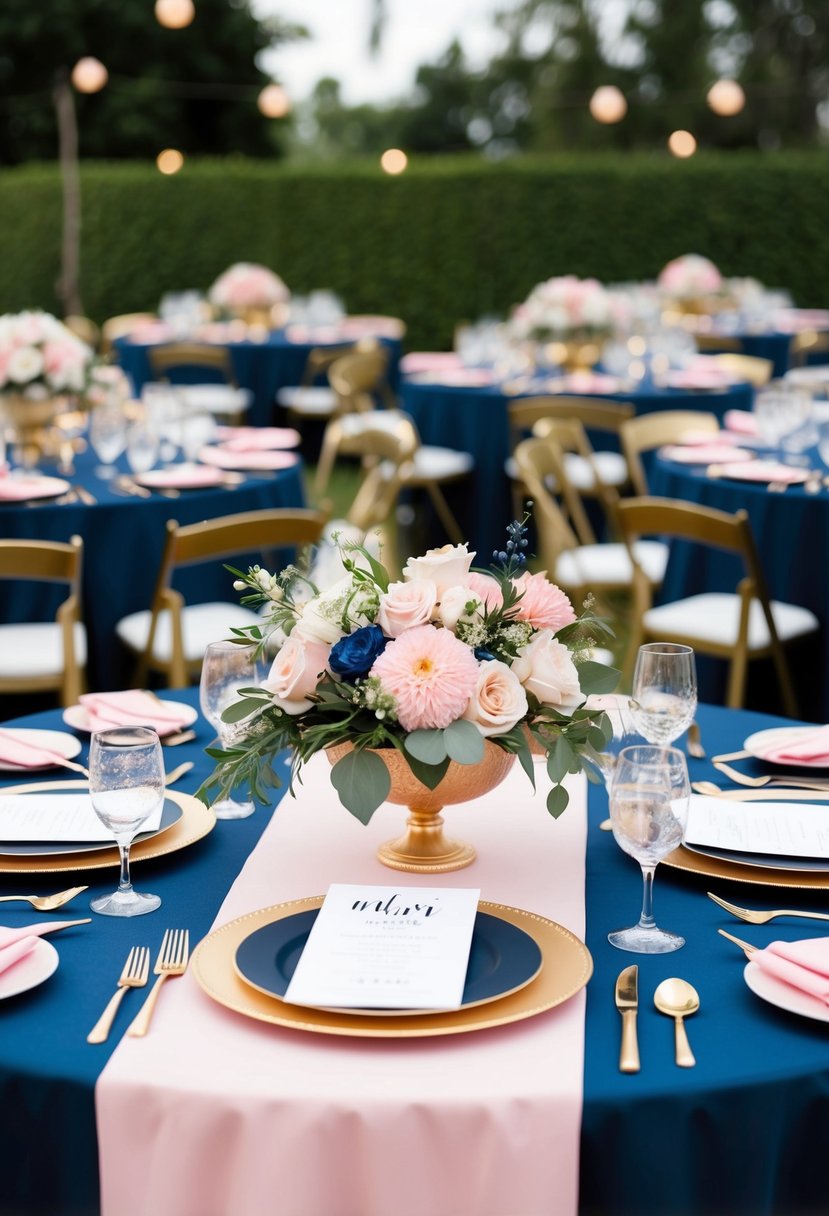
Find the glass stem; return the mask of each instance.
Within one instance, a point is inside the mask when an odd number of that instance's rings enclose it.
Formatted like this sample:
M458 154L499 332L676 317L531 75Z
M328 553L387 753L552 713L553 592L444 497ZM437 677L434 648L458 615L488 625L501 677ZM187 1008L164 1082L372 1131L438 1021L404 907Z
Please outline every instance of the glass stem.
M643 881L643 900L640 918L639 927L650 929L655 927L655 922L653 914L653 882L656 866L641 866Z
M120 858L120 877L118 890L125 893L132 891L129 866L129 851L131 840L124 842L121 840L117 840Z

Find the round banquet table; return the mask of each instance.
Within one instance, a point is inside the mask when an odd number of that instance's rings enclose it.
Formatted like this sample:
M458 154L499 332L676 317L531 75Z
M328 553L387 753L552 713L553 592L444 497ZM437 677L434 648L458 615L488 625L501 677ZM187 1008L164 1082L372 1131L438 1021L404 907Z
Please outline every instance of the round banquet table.
M475 460L470 494L466 482L460 483L461 489L449 487L448 494L464 534L485 565L494 549L502 547L505 527L512 517L510 485L503 467L510 453L508 405L516 397L507 395L496 387L458 387L403 379L401 386L402 406L413 418L424 443L470 452ZM728 409L751 409L752 389L748 384L739 384L723 391L696 391L652 388L617 394L602 394L601 400L631 402L639 414L665 409L687 409L714 412L721 420ZM601 446L608 446L606 435Z
M235 379L239 387L251 390L253 399L245 421L252 425L269 425L275 420L276 396L280 388L300 385L309 352L316 347L343 344L349 338L293 341L284 330L270 332L262 341L241 340L224 343L230 353ZM139 397L144 383L154 380L148 355L153 344L125 338L118 338L114 344L119 362L132 381L134 392ZM198 383L222 379L216 372L212 377L209 370L196 368L175 368L170 371L170 379L176 383ZM390 356L388 375L390 385L395 389L398 379L398 368L402 347L401 339L381 337L380 341L388 348Z
M185 525L224 515L262 509L304 506L301 463L278 473L253 473L232 490L223 487L182 491L178 497L168 497L154 491L148 498L121 494L95 474L98 458L89 450L75 457L75 473L63 479L95 498L94 503L41 500L33 503L0 502L0 535L7 539L67 541L75 534L83 539L82 611L88 634L88 679L91 688L122 688L134 660L126 657L115 634L115 624L126 615L149 607L164 546L168 519ZM5 583L0 603L0 621L51 620L66 589L25 582ZM176 573L175 586L194 602L212 599L238 602L238 594L232 590L232 578L219 562L207 562ZM123 457L117 462L121 474L130 473Z
M733 513L742 508L748 512L771 598L806 607L816 615L824 628L793 651L793 673L802 711L829 721L829 658L825 637L829 613L829 568L825 559L829 549L829 489L810 494L800 485L789 486L784 493L770 492L765 484L708 477L705 466L683 465L665 460L657 452L650 463L649 484L654 495L696 503ZM669 601L704 591L734 591L742 571L741 564L731 556L714 550L677 545L672 552L662 591L662 600ZM809 453L811 466L822 471L823 466L816 452ZM716 699L711 684L703 689L711 699Z
M605 940L608 931L636 918L642 891L638 868L597 825L608 809L602 788L589 787L586 896L587 940L595 970L587 989L579 1212L584 1216L812 1216L826 1212L824 1159L829 1147L829 1042L824 1024L784 1012L753 995L744 984L742 952L716 934L721 926L758 945L819 935L823 926L788 919L764 928L740 924L704 897L706 889L748 905L828 909L828 889L801 894L708 880L660 866L656 885L657 921L684 934L688 944L674 956L637 956L617 951ZM260 809L246 821L220 822L208 836L182 852L134 866L138 885L162 895L162 914L128 922L93 916L92 923L54 937L61 964L48 983L0 1003L0 1212L5 1216L94 1216L99 1206L94 1087L128 1020L123 1017L107 1044L91 1047L85 1041L131 945L146 942L155 951L165 926L188 927L194 944L208 932L224 897L269 820L270 812ZM703 1002L687 1028L698 1064L691 1070L674 1066L672 1026L651 1004L656 984L673 974L693 982ZM618 1072L620 1020L613 1003L615 977L632 962L639 963L639 1039L642 1067L636 1076ZM708 749L738 750L748 734L781 721L751 712L701 706L698 718ZM191 793L208 770L202 750L213 735L200 718L197 741L167 753L168 765L190 758L196 766L176 787ZM456 1070L458 1094L464 1092L465 1037L411 1042L412 1052L439 1053L443 1067ZM84 915L87 899L112 886L114 871L87 874L90 890L59 914L60 919ZM0 894L53 891L55 875L25 880L0 875ZM493 1211L482 1194L469 1200L468 1213L477 1216L560 1216L554 1192L544 1213ZM13 903L3 908L3 924L22 925L37 917ZM413 1212L406 1205L406 1179L400 1178L400 1211L413 1216L467 1216L467 1212ZM692 781L716 776L709 761L689 760ZM26 725L56 728L61 719L54 711L25 719ZM388 1083L389 1116L407 1124L392 1082ZM383 1046L365 1053L365 1068L384 1069ZM258 1035L299 1033L242 1021ZM503 1026L479 1034L509 1037L516 1028ZM418 1161L418 1169L443 1168L438 1148L434 1162ZM232 1168L233 1134L221 1141ZM469 1153L497 1152L497 1146L474 1144ZM323 1058L330 1057L333 1042L316 1043ZM172 696L196 704L194 689ZM475 885L474 865L459 885ZM243 1216L215 1209L209 1216ZM428 1118L428 1111L417 1109L409 1117ZM182 1205L182 1216L198 1216Z

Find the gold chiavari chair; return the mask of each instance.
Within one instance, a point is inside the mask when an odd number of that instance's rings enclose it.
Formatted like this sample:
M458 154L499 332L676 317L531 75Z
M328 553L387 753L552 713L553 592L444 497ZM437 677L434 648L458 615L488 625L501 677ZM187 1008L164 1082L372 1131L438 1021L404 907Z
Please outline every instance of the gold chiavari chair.
M773 361L763 358L735 353L723 353L712 356L717 365L732 373L739 378L755 387L764 387L772 378L774 368Z
M337 414L356 407L348 403L351 394L371 392L372 400L362 408L374 408L377 397L388 405L394 404L387 378L389 350L374 338L366 338L347 345L314 348L309 352L300 386L284 386L277 394L277 401L294 421L325 421ZM314 383L323 373L327 374L328 384L320 385Z
M805 366L813 355L823 355L829 353L829 331L805 330L793 336L789 348L789 366L794 367Z
M710 333L693 334L699 353L726 353L742 354L744 350L744 343L739 337Z
M193 368L207 370L218 373L226 384L237 387L229 350L224 346L207 343L182 341L161 344L148 349L148 359L154 380L168 380L170 372L178 368Z
M647 477L641 454L652 451L664 445L679 442L684 434L692 432L709 433L714 436L720 431L720 424L715 414L706 412L687 410L666 410L636 416L625 421L620 428L620 440L627 463L634 494L644 496L648 494Z
M101 327L101 354L109 354L116 339L126 336L134 330L158 320L156 314L149 312L136 312L113 316L104 321Z

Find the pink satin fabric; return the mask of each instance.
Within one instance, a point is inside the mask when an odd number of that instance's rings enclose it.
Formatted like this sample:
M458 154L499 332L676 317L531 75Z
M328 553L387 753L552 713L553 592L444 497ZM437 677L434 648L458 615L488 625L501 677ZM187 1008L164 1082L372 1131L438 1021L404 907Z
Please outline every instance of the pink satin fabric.
M363 1216L551 1216L574 1216L577 1210L578 1157L583 1075L584 991L554 1010L515 1024L475 1033L418 1040L365 1040L306 1034L248 1020L212 1002L189 974L165 987L148 1037L122 1040L99 1079L96 1091L103 1216ZM572 804L556 822L543 805L548 787L543 765L537 766L537 796L517 765L499 788L474 803L445 809L448 830L475 844L479 859L466 871L428 877L428 886L481 886L481 897L547 915L584 938L585 779L572 779ZM418 884L418 876L390 871L373 857L377 844L400 832L407 811L384 805L366 829L340 806L330 786L328 760L319 757L307 767L297 801L286 795L225 900L215 925L277 902L325 892L331 881Z

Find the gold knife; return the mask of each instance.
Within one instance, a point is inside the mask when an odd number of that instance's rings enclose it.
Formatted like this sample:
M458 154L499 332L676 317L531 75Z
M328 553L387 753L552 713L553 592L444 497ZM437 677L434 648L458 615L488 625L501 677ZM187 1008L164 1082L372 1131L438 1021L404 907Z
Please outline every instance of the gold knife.
M640 1071L640 1064L637 1035L638 987L638 965L634 964L624 969L617 978L615 992L615 1003L622 1017L622 1033L619 1068L624 1073L631 1073Z

